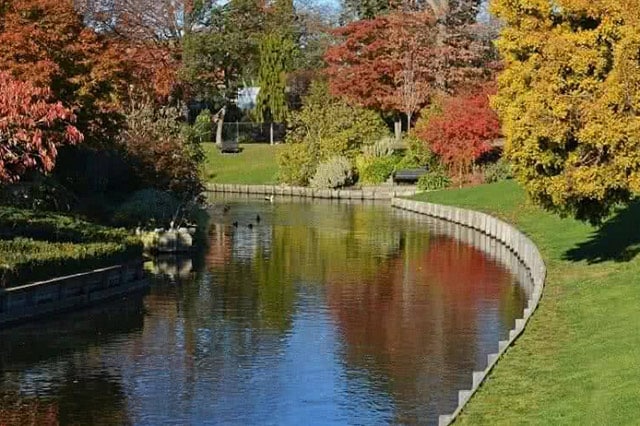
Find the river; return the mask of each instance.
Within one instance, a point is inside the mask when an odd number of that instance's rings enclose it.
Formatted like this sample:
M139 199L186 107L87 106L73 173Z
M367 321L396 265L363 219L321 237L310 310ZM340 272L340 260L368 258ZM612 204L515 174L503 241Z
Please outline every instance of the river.
M529 287L522 266L486 237L437 220L394 210L387 205L304 200L270 203L260 199L215 199L207 251L189 258L162 258L147 266L152 276L149 293L80 312L0 331L0 424L97 424L174 425L423 424L437 423L437 416L454 410L458 390L471 387L471 371L485 368L487 354L495 351L524 309Z

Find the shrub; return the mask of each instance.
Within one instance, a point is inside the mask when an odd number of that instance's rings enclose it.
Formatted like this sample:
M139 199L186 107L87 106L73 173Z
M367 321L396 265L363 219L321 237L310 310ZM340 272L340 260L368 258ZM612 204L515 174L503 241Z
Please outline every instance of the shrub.
M359 182L363 184L379 184L385 182L395 170L399 160L398 157L393 156L379 157L363 156L356 157L356 165L358 172Z
M485 182L492 183L507 180L512 178L511 166L504 158L500 158L497 162L485 165L483 170Z
M404 139L407 149L403 161L403 168L420 167L428 166L431 167L436 167L438 161L436 156L430 149L427 144L416 136L412 134L407 136Z
M424 175L419 178L417 185L419 190L428 191L442 189L447 187L451 184L451 180L447 174L443 170L439 169L436 169Z
M326 84L317 82L312 86L301 110L292 114L290 122L291 129L288 133L286 141L290 145L280 157L280 179L283 183L305 185L315 173L317 165L337 155L352 159L359 154L363 146L380 139L388 133L385 123L375 112L362 108L350 106L346 103L328 94Z
M77 244L73 243L55 243L24 238L16 238L12 240L0 240L0 286L4 287L19 285L29 282L86 271L115 264L124 262L133 257L139 257L142 253L142 244L138 239L133 239L119 243L111 242Z
M14 184L0 185L0 204L21 208L51 211L69 211L76 206L78 201L74 194L51 178L38 176L32 181L24 181Z
M123 229L105 227L86 222L72 217L46 212L4 207L0 209L0 239L11 239L17 237L23 237L54 242L82 243L87 242L112 242L121 243L129 239L129 233Z
M394 138L386 137L379 140L372 144L363 146L362 151L363 155L369 157L387 157L393 155L396 148L396 142Z
M314 176L310 181L310 185L315 188L325 188L334 189L347 186L353 183L352 165L347 158L343 156L336 156L319 165Z
M13 208L0 208L0 286L19 285L29 281L45 279L56 276L80 272L123 262L142 255L142 244L139 238L132 236L125 229L110 228L89 223L72 217L51 213Z
M127 127L121 134L120 141L136 179L137 187L142 188L151 187L161 190L168 190L178 194L195 195L201 193L203 189L200 177L200 164L205 159L199 140L192 129L181 121L181 112L176 108L167 107L158 109L153 107L150 103L143 104L130 108L126 115Z
M212 138L211 114L209 110L205 109L198 114L192 127L193 131L195 137L199 143L211 142Z
M181 204L179 200L173 195L167 192L154 189L145 189L134 193L122 204L117 208L113 216L113 223L117 225L130 227L135 226L143 226L141 227L154 226L165 227L170 223L180 210Z
M309 145L300 143L295 143L284 147L277 157L278 169L278 180L283 183L294 185L306 186L313 175L317 166L318 156L313 145Z

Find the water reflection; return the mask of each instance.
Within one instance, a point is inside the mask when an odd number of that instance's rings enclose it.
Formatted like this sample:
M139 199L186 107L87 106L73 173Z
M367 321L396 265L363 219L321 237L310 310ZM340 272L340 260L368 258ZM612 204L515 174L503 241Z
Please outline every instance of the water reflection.
M471 370L481 368L522 311L528 289L524 269L502 249L482 236L417 216L390 210L389 206L310 202L278 204L233 199L224 201L231 208L215 210L207 252L191 259L166 257L149 266L155 276L150 295L41 324L1 332L0 418L19 424L30 415L36 423L189 424L321 424L434 423L439 413L452 411L459 389L470 386Z

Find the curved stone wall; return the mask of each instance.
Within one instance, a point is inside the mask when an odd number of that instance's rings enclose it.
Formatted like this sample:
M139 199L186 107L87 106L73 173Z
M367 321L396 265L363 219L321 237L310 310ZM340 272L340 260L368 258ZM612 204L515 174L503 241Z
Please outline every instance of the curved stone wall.
M522 332L539 303L543 290L546 274L546 267L537 246L524 234L511 225L487 214L460 208L404 199L395 198L391 200L393 207L444 220L471 228L483 233L503 244L523 263L528 270L533 287L522 318L516 320L514 328L509 332L508 339L499 341L499 351L488 355L487 366L484 370L472 372L472 385L471 389L460 390L458 396L458 406L453 413L439 416L439 426L448 425L455 420L471 397L478 389L500 358L519 336Z

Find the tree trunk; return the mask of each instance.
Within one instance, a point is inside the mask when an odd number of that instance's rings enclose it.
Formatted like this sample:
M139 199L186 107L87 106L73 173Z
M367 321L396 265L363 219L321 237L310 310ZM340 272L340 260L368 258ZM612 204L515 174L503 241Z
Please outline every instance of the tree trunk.
M411 128L412 114L413 113L409 112L407 114L407 134L408 136L411 132Z
M222 143L224 118L226 113L226 107L223 107L216 115L216 123L217 127L216 130L216 145L220 148L222 147Z
M398 117L400 116L396 117L394 124L395 135L395 139L399 141L400 139L401 141L402 133L402 125L400 117Z
M270 145L274 145L274 131L273 122L271 122L270 125Z

